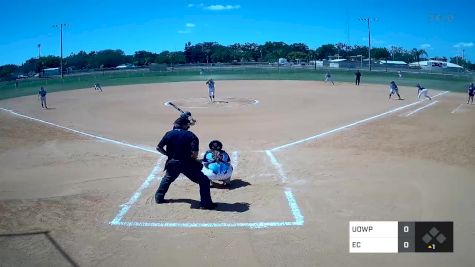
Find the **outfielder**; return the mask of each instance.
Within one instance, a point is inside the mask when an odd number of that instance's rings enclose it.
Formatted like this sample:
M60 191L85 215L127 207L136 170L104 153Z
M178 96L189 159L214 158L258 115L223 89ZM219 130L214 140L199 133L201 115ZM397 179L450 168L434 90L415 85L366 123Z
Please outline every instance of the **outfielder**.
M399 100L403 100L400 96L398 92L398 87L394 81L391 81L389 87L390 92L389 96L389 100L393 94L397 94Z
M230 158L227 152L222 149L223 145L219 140L214 140L209 143L210 150L206 151L202 160L203 164L202 172L208 177L211 182L216 181L222 181L224 185L229 185L232 176L233 168L230 162Z
M215 96L215 83L213 79L209 79L206 83L208 86L208 91L210 102L214 102Z
M430 98L432 97L428 96L428 89L427 89L423 87L419 84L416 85L416 86L418 89L418 98L419 100L422 95L423 95L430 100L432 99Z

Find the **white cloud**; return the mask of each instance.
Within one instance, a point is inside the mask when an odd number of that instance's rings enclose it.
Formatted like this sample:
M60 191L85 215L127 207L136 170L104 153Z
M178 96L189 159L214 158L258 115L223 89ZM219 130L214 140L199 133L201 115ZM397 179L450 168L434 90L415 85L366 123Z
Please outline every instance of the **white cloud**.
M242 6L238 5L223 5L217 4L219 5L210 5L203 8L205 9L215 11L227 10L238 9Z
M426 44L422 44L421 43L420 48L425 49L430 49L431 48L431 44L424 43Z
M191 23L187 23L184 25L188 28L192 28L196 26L195 24Z
M177 32L180 34L188 34L192 32L189 30L178 30Z
M467 42L469 43L464 42L460 42L456 44L452 47L456 48L469 47L473 47L474 45L474 43L472 42Z
M202 7L205 5L203 3L197 4L191 4L193 3L189 4L186 6L190 8L195 7Z

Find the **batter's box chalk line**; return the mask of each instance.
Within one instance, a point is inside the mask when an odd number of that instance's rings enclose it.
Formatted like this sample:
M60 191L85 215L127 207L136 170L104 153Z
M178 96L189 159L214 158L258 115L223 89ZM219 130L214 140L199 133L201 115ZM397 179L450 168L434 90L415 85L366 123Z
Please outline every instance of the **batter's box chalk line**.
M151 182L157 179L157 175L161 171L165 156L161 156L147 178L139 188L130 198L127 202L121 205L121 208L113 220L108 223L113 226L132 227L147 227L170 228L250 228L255 229L260 228L279 227L304 226L304 217L301 212L290 188L285 188L284 193L294 220L295 221L275 221L228 223L230 222L213 222L209 223L201 222L153 222L131 221L124 221L123 219L133 205L140 199L142 192L150 186ZM266 151L266 155L269 156L274 167L280 166L277 170L283 181L286 179L285 174L277 160L270 151ZM238 165L238 152L234 150L232 160L235 167Z

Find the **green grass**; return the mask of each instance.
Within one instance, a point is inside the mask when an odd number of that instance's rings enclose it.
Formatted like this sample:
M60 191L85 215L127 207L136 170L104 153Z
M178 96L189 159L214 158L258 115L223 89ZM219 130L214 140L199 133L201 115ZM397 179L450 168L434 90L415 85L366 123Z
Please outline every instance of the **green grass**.
M187 81L202 81L210 77L216 80L313 80L322 81L327 70L295 69L275 69L263 68L257 69L253 68L243 69L237 69L223 68L206 71L205 75L199 75L198 70L178 70L171 72L116 72L87 74L75 76L65 76L63 80L58 77L52 78L21 80L17 89L14 82L4 82L0 83L0 99L4 99L28 95L37 94L40 86L44 86L50 92L79 89L84 88L92 88L93 82L98 82L103 86L110 86L136 84L157 83ZM432 89L446 90L458 92L465 92L468 83L473 81L473 76L467 75L462 76L437 74L404 73L404 77L400 79L395 72L372 72L362 71L362 83L382 84L387 85L391 80L395 80L398 85L403 86L415 86L418 82L425 87ZM334 70L330 71L335 82L354 82L354 71L339 70Z

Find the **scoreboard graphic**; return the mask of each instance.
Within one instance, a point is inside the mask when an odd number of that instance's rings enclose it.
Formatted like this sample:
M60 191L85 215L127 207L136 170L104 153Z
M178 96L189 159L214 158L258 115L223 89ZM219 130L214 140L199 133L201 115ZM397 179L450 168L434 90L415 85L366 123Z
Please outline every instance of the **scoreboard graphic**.
M393 253L416 252L436 253L437 252L453 252L453 221L364 221L350 221L349 226L349 253Z

